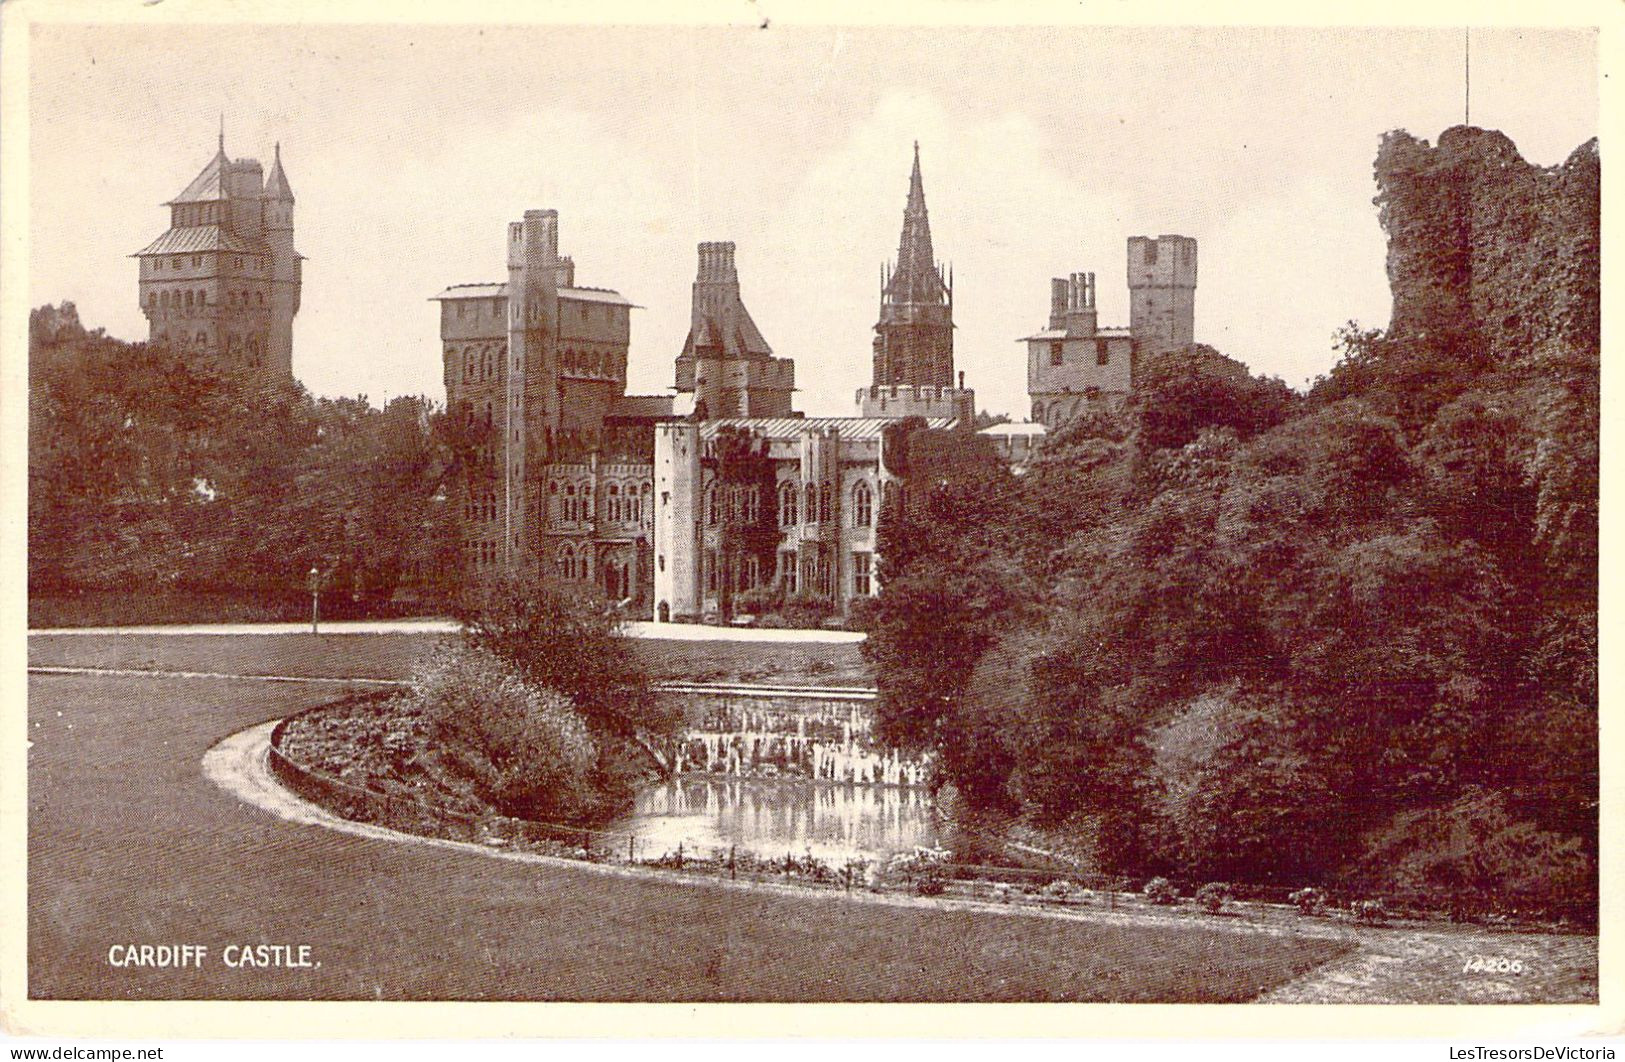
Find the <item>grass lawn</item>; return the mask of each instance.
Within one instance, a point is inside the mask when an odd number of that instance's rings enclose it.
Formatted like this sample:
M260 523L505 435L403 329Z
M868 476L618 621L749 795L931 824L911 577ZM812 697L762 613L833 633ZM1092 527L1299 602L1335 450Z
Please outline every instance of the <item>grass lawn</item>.
M331 691L235 682L112 677L33 677L29 684L29 992L36 998L195 998L693 1000L1019 1000L1228 1001L1248 999L1348 950L1348 943L1187 927L1124 927L1023 916L875 905L846 899L697 886L504 861L430 847L377 841L290 823L248 806L206 781L198 764L207 747L230 732L331 697ZM231 942L310 944L322 966L314 969L115 969L105 961L110 944L203 943L215 957Z
M402 678L410 674L412 661L445 636L421 633L316 635L302 634L262 635L35 635L28 638L30 665L195 671L231 674L271 674L304 677ZM634 639L631 647L657 680L750 681L796 685L868 686L873 681L858 644L806 644Z

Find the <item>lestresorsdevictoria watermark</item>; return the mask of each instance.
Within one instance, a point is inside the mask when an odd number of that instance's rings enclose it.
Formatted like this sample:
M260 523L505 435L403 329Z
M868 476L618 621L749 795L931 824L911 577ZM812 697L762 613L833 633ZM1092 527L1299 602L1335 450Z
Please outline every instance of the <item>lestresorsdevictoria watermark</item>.
M216 966L234 969L317 969L322 965L311 944L261 943L231 943L221 947L195 943L114 943L106 951L106 962L111 967L127 969L200 969Z
M1587 1062L1592 1059L1601 1062L1616 1059L1615 1049L1608 1046L1589 1047L1564 1045L1560 1046L1484 1047L1449 1047L1449 1060L1464 1062Z

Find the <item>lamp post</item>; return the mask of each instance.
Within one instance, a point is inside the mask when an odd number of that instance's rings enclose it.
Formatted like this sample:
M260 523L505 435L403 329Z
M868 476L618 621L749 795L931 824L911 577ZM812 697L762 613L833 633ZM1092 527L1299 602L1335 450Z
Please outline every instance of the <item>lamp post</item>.
M313 635L318 634L319 614L320 573L318 567L313 567L308 574L308 584L312 600L311 622Z

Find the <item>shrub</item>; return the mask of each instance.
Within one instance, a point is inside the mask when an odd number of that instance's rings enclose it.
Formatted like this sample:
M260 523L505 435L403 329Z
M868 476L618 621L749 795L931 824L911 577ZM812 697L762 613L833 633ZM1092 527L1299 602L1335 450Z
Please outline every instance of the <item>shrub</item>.
M435 741L449 770L467 780L477 795L504 816L546 821L576 816L591 799L590 779L597 751L584 722L565 695L528 685L492 654L478 649L442 648L432 655L413 680L413 694L420 703L431 739Z
M1063 901L1067 900L1073 891L1072 883L1064 879L1055 879L1044 888L1044 895L1048 897Z
M1143 895L1154 904L1163 905L1171 905L1176 902L1179 896L1178 890L1166 877L1156 877L1147 882L1143 890Z
M1377 925L1386 923L1386 912L1381 899L1364 899L1355 902L1352 906L1352 910L1357 920L1363 924Z
M1209 882L1198 889L1194 897L1197 903L1209 914L1218 914L1232 896L1232 889L1227 883L1219 882Z
M1304 915L1315 915L1320 913L1326 904L1326 894L1320 890L1312 887L1305 887L1290 894L1289 901L1296 906L1300 913Z
M941 868L933 866L928 868L915 878L914 885L917 894L923 896L936 896L944 893L947 885L947 877Z

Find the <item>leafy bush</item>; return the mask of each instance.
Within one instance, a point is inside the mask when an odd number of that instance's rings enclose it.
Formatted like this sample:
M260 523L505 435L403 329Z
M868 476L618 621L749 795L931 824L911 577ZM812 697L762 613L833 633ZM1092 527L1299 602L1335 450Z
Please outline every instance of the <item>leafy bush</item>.
M1596 866L1579 839L1552 833L1513 813L1511 800L1506 793L1471 790L1452 803L1400 813L1365 838L1366 855L1356 871L1370 889L1439 896L1437 907L1463 916L1490 910L1565 909L1596 896Z
M1062 901L1068 900L1074 890L1073 884L1065 879L1055 879L1044 888L1043 894L1048 897Z
M1172 905L1178 900L1179 894L1178 890L1166 877L1156 877L1146 883L1143 890L1143 895L1154 904L1163 905Z
M413 696L419 701L429 733L448 769L467 779L478 795L505 816L555 822L579 815L591 802L591 775L598 753L584 722L565 695L526 683L490 653L475 649L442 647L422 666L413 681Z
M1193 899L1207 912L1211 914L1218 914L1233 895L1230 885L1222 882L1209 882L1198 889Z
M937 867L932 867L927 869L915 878L914 883L915 892L921 896L935 896L943 894L946 889L948 879L943 870Z
M1352 904L1351 909L1356 918L1360 923L1374 925L1385 924L1387 920L1385 907L1381 899L1362 899Z
M1312 915L1319 914L1325 906L1327 896L1321 890L1311 887L1305 887L1290 894L1289 901L1296 906L1302 915Z

